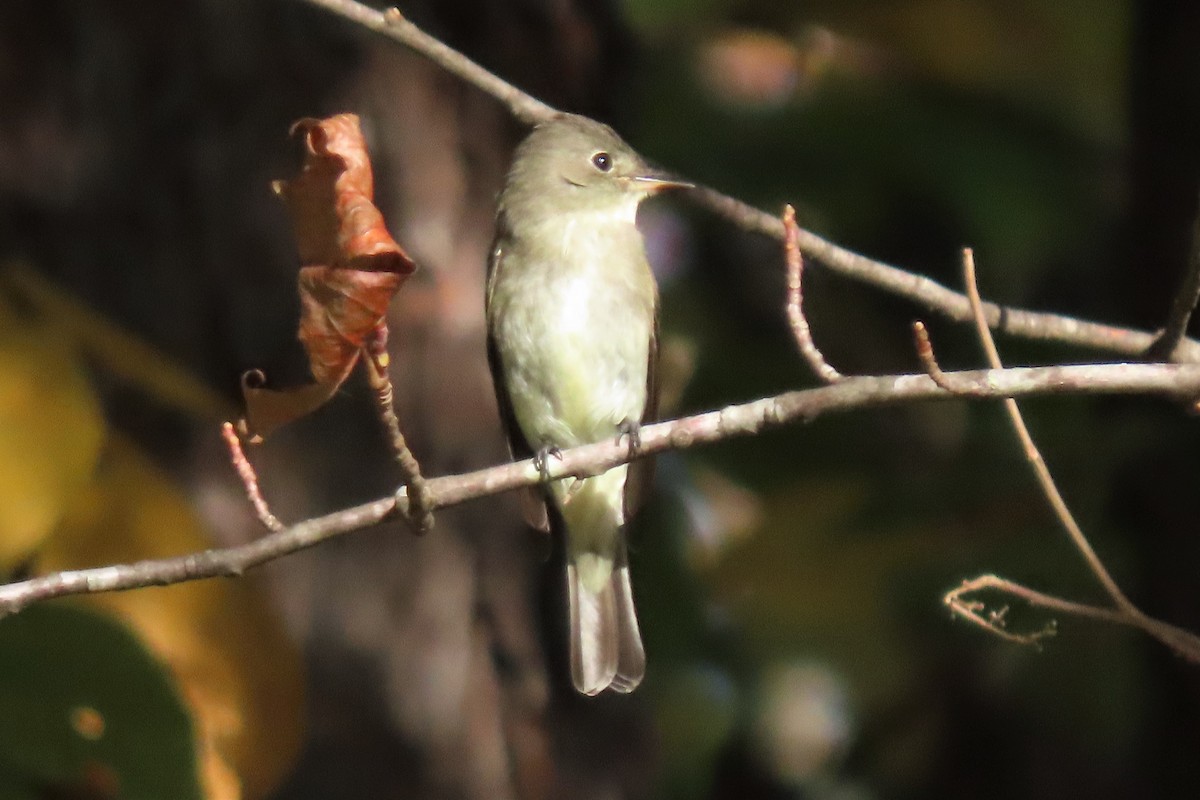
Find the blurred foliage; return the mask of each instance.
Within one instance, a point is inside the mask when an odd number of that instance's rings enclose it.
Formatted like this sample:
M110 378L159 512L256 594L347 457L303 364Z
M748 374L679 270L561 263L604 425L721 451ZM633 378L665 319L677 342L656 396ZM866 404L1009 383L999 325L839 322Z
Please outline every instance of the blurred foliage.
M211 786L230 786L213 797L243 796L260 797L281 777L299 747L303 709L301 676L297 654L252 580L191 582L171 587L89 596L88 603L126 622L169 665L201 736L202 765ZM91 485L76 499L55 536L38 553L33 566L38 573L184 554L211 546L210 539L188 502L171 483L128 442L113 441Z
M1013 647L948 619L938 599L961 578L988 570L1077 600L1097 600L1097 589L1051 519L997 407L953 402L836 417L659 460L662 491L636 522L633 575L650 658L648 680L633 698L573 707L654 709L665 798L1192 797L1196 787L1195 673L1137 634L1067 619L1041 652ZM987 298L1116 322L1132 299L1120 290L1173 270L1170 263L1126 264L1117 253L1128 208L1137 56L1139 5L1129 0L621 0L642 46L615 123L649 157L767 209L795 203L802 224L852 248L957 286L959 246L975 246ZM225 169L264 185L279 163L280 118L315 112L295 87L327 69L298 27L290 50L275 52L253 37L287 24L288 3L251 25L231 24L237 47L215 47L217 69L169 32L153 40L170 58L125 75L116 48L142 44L96 9L98 79L152 87L151 115L122 117L113 151L80 149L90 170L135 175L139 185L86 198L111 213L67 248L84 285L116 284L117 308L136 308L145 326L225 375L265 360L261 349L295 312L261 270L279 219L257 215L216 189ZM36 607L0 624L0 644L24 635L44 650L0 647L0 713L16 695L30 721L15 738L0 714L0 797L29 797L30 778L94 792L111 787L105 739L80 741L97 717L62 710L96 709L117 744L123 674L155 688L132 698L175 756L168 777L210 797L263 796L295 751L301 701L295 655L256 589L243 579L88 598L87 604ZM172 482L134 445L106 426L84 364L196 419L229 415L223 401L169 361L24 270L4 275L0 306L0 572L12 574L178 553L206 546L208 535ZM1151 612L1195 628L1195 507L1200 431L1172 406L1137 400L1042 399L1022 405L1070 504L1122 585ZM647 211L658 217L667 367L680 413L812 384L784 323L779 246L666 200ZM805 297L816 340L845 373L916 370L908 324L926 311L812 268ZM312 759L314 772L357 756L382 771L406 772L425 752L392 749L394 732L369 730ZM329 727L372 727L341 693L365 672L335 650ZM978 366L978 345L965 329L927 318L945 367ZM1011 364L1079 358L1054 345L1001 340L1002 355ZM109 654L108 671L82 676L76 640ZM234 307L219 337L198 336L218 300ZM123 284L94 267L94 250L128 271ZM97 687L87 706L57 692L66 684ZM202 154L185 168L170 162L180 141ZM255 94L283 83L286 114ZM1014 607L1011 624L1039 627L1046 617ZM352 41L359 32L313 13L320 26ZM236 364L227 349L235 338L253 355ZM477 37L492 37L494 17L479 13ZM495 16L548 4L494 4ZM467 16L484 4L461 3L451 12ZM47 164L75 163L50 147ZM536 63L519 47L512 62Z
M123 798L130 800L155 800L168 797L186 800L201 799L190 715L166 669L127 626L73 606L49 603L0 621L0 665L0 799L33 800L50 797Z
M653 664L648 688L658 696L665 753L692 752L694 759L668 758L663 783L670 797L962 796L957 776L972 775L983 796L1055 796L1038 761L1013 752L1031 729L1039 730L1042 759L1098 763L1085 783L1113 792L1146 730L1154 691L1146 656L1155 646L1127 633L1067 619L1042 653L997 642L947 620L938 599L956 580L989 570L1069 597L1096 599L1098 590L1045 507L1003 416L996 407L948 403L828 419L670 459L661 470L676 494L645 516L634 574ZM845 246L958 286L958 248L975 247L986 297L1088 317L1103 274L1123 266L1113 257L1125 196L1132 4L1122 0L1051 3L851 0L781 3L769 0L625 1L624 8L649 45L628 102L629 134L639 148L671 168L768 209L796 204L801 223ZM697 356L681 409L703 409L812 383L783 320L782 258L777 244L732 230L720 220L679 208L694 242L665 252L663 310L667 335L685 338ZM1121 466L1162 446L1164 412L1139 401L1044 400L1025 404L1031 425L1072 506L1120 581L1134 588L1140 578L1139 529L1112 513ZM917 370L908 327L913 318L927 318L943 365L977 366L982 356L968 332L900 301L822 273L818 264L806 274L806 305L816 339L834 365L851 374ZM1009 364L1072 359L1059 348L1012 340L999 343ZM703 476L717 473L737 494L696 492ZM1017 608L1011 624L1038 628L1047 617ZM720 521L751 518L748 530ZM704 725L725 738L697 737ZM983 752L1001 746L1012 760Z
M747 5L702 25L692 16L693 39L673 35L649 53L635 115L641 146L687 174L769 208L797 203L801 223L884 259L918 262L936 277L955 276L953 249L968 243L976 248L988 285L1015 303L1026 301L1037 271L1068 256L1081 267L1120 198L1110 159L1121 142L1127 12L1122 2L1045 4L930 2ZM713 55L731 33L765 27L776 32L738 40ZM780 60L777 49L790 49L791 60Z
M211 388L157 350L100 315L75 298L58 289L27 264L13 263L2 266L0 282L13 303L36 311L36 319L25 317L25 325L41 326L39 332L44 339L61 342L97 365L106 374L116 377L164 406L197 418L227 417L234 412L231 404ZM78 399L89 396L88 392L79 392Z
M0 531L0 573L10 572L31 554L58 525L68 503L89 480L103 444L104 424L98 402L75 356L71 343L49 323L26 323L4 298L0 298L0 421Z
M0 737L0 764L16 764L11 784L0 768L0 795L28 779L43 782L100 781L88 797L152 798L201 796L224 799L263 797L288 768L299 746L303 698L299 657L253 580L196 582L174 587L80 597L71 608L30 609L0 623L0 634L36 639L40 645L4 661L8 672L0 676L0 695L20 698L21 725L0 710L6 732L46 730L45 738ZM211 393L157 354L25 271L5 273L0 317L0 462L6 471L0 486L0 506L9 517L0 542L0 575L35 574L183 554L211 547L212 540L184 495L130 442L104 427L98 396L84 372L84 353L153 397L191 413L222 408ZM98 713L94 753L74 739L59 699ZM88 681L79 681L78 670L87 669ZM86 604L94 613L70 610Z

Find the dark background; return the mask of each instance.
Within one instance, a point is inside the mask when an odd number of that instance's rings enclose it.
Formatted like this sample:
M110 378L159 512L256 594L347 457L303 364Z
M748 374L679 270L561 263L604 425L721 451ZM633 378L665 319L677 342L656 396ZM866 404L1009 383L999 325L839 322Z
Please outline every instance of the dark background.
M284 698L307 713L301 750L280 743L270 775L254 777L256 758L232 759L249 796L270 783L278 800L337 797L1054 798L1194 797L1199 780L1200 672L1142 635L1066 618L1042 651L1009 645L948 619L939 596L963 578L990 571L1083 601L1101 597L1046 508L996 405L948 403L857 414L660 459L657 497L637 522L632 567L650 662L647 683L629 698L580 699L570 691L554 609L561 585L549 544L519 526L512 497L440 512L436 532L418 541L397 525L354 535L272 565L262 575L276 623L301 650L307 689ZM609 121L652 160L767 209L796 204L800 222L845 246L957 286L958 247L975 246L984 294L995 301L1148 329L1159 327L1185 263L1200 177L1200 6L1190 2L1045 2L688 0L445 0L404 5L413 21L549 103ZM396 300L390 322L401 422L428 474L450 474L504 458L483 352L482 284L494 199L520 128L499 105L414 55L300 2L14 2L0 6L0 261L47 278L215 394L201 413L116 356L86 359L111 441L129 442L182 490L219 543L257 536L216 433L246 369L263 368L275 386L305 381L305 360L295 339L297 266L288 218L267 185L297 168L291 121L349 110L362 116L390 229L422 267ZM1027 403L1028 418L1065 495L1119 582L1149 614L1198 630L1200 432L1180 409L1148 399L1054 399ZM641 217L662 287L668 413L702 410L812 383L784 322L782 266L777 244L739 231L675 198L648 206ZM277 514L292 521L386 494L398 482L362 382L354 378L331 404L251 453ZM908 323L925 316L945 366L981 363L969 331L814 267L805 296L817 343L844 373L915 371ZM1018 341L999 342L1009 364L1081 361L1104 356ZM268 750L285 723L246 713ZM1045 619L1018 607L1013 623L1037 628Z

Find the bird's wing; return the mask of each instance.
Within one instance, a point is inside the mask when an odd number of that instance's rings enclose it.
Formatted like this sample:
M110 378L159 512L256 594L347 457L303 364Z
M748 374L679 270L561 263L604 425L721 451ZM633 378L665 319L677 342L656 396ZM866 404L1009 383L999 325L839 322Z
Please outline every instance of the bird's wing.
M655 461L654 457L645 457L629 463L624 496L624 511L626 520L630 519L650 493ZM657 302L655 298L654 323L648 349L646 401L640 425L656 422L658 411L657 370L659 330Z
M503 377L503 368L500 355L492 332L489 315L487 341L487 356L501 421L507 438L510 454L514 460L530 458L535 454L521 433ZM543 490L539 487L531 487L520 492L522 512L528 525L540 531L549 533L550 527ZM489 260L485 312L490 308L493 287L503 251L500 235Z

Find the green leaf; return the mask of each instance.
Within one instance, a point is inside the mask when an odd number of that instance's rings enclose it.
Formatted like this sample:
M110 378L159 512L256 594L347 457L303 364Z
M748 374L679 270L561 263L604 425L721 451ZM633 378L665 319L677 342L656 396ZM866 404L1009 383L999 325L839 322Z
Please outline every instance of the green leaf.
M167 670L118 622L70 606L57 604L36 606L0 621L0 772L0 798L42 797L49 791L70 792L72 796L134 800L200 800L192 724Z

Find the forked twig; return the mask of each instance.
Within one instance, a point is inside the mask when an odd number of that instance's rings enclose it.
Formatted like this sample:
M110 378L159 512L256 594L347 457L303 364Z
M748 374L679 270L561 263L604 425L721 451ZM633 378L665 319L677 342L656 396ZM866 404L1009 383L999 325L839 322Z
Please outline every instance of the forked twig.
M947 593L943 600L953 613L1011 641L1035 643L1049 633L1015 634L1004 628L1002 614L998 619L982 616L983 604L965 599L971 593L987 587L1006 592L1036 606L1079 616L1136 627L1168 646L1190 661L1200 663L1200 636L1148 616L1134 605L1119 587L1095 551L1064 500L1028 429L1015 399L1007 397L1003 402L1011 424L1042 491L1060 524L1113 604L1111 609L1082 604L1045 594L992 575L980 576ZM972 249L964 249L963 254L963 276L966 292L973 308L977 333L991 369L1003 369L1002 362L983 313L983 304L979 295ZM923 340L929 355L927 366L937 367L926 335Z
M1093 611L1098 618L1116 622L1116 613L1109 610L1069 603L1070 609L1065 608L1059 599L1040 593L993 575L984 575L964 582L958 587L945 595L942 600L954 615L1003 639L1017 644L1040 646L1040 641L1055 635L1057 631L1057 624L1052 619L1041 629L1024 633L1013 631L1007 625L1007 605L996 611L988 612L985 602L968 598L970 594L986 589L994 589L1020 598L1032 605L1091 616Z
M803 310L803 293L802 288L803 258L799 245L799 229L796 223L794 209L790 204L785 206L782 218L785 232L784 242L787 271L787 298L786 307L789 323L800 352L816 375L824 382L832 384L842 379L842 374L828 363L813 340L808 322Z
M1006 640L1020 644L1036 644L1057 632L1057 626L1053 620L1040 630L1024 633L1014 632L1006 627L1003 612L985 614L986 604L981 601L970 599L970 595L982 591L997 591L1018 599L1033 607L1072 616L1139 629L1168 646L1178 654L1193 663L1200 663L1200 637L1186 630L1139 613L1130 614L1120 609L1079 603L1044 593L992 574L985 574L968 580L945 594L943 601L953 614Z
M1064 500L1026 425L1016 400L1005 397L1003 403L1013 429L1042 490L1060 523L1096 578L1117 607L1130 612L1136 609L1116 583L1098 556ZM989 365L994 369L1003 369L1002 362L988 326L983 318L982 303L977 284L973 251L969 248L963 250L963 273L965 288L975 314L976 331Z

